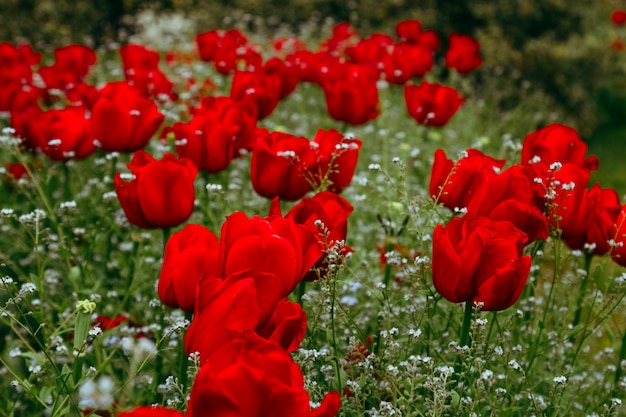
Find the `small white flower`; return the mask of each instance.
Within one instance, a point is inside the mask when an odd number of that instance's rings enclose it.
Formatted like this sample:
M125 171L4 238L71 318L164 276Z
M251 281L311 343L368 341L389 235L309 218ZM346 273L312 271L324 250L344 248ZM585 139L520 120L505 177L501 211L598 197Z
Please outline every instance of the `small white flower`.
M66 202L61 202L60 207L61 209L65 209L76 208L77 206L77 205L76 201L64 201Z
M550 165L550 170L552 170L554 172L558 172L562 167L562 163L559 162L555 162Z

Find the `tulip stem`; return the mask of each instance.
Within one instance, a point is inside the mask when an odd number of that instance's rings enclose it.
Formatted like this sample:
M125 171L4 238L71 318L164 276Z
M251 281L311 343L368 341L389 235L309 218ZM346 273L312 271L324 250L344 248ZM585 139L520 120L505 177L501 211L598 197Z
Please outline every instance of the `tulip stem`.
M105 240L106 242L106 255L104 259L105 264L110 261L110 256L112 249L112 244L113 246L112 239L114 229L112 225L107 232ZM110 176L112 182L114 178L116 171L117 157L114 153L111 159L111 165Z
M132 284L134 280L136 260L137 255L139 246L139 242L135 241L133 244L132 253L131 255L129 269L124 297L122 304L122 310L126 311L130 297Z
M166 245L171 233L171 229L170 227L166 227L162 229L163 231L163 253L165 253L165 249Z
M336 280L337 278L335 274L331 274L330 291L331 289L331 309L330 313L332 338L333 355L336 368L337 386L338 392L342 393L341 374L341 367L339 362L337 345L335 323L335 309L336 287Z
M460 343L460 347L466 346L471 347L471 338L469 337L472 317L473 313L473 309L472 302L469 300L465 302L465 308L463 324L461 335Z
M585 253L585 263L584 265L585 275L581 281L580 290L576 306L575 316L572 324L574 328L579 324L582 312L582 306L584 299L585 292L587 284L590 278L590 270L593 257L592 253Z
M204 219L204 223L208 225L211 230L218 230L220 226L210 206L210 202L209 195L210 191L206 188L210 183L210 179L209 174L206 170L201 170L201 174L204 181L204 186L202 202L202 211Z
M383 279L383 300L387 297L385 293L391 279L392 271L392 264L385 259L385 267ZM377 356L380 352L382 340L381 335L382 329L379 321L379 326L378 332L374 346L374 352ZM394 250L395 244L393 243L388 243L385 247L386 253L382 256L384 256ZM384 308L384 302L385 301L381 301L381 307Z
M158 349L157 350L155 362L155 375L153 385L154 383L154 393L155 393L153 401L158 404L159 396L158 387L161 382L163 371L163 353L160 349L165 338L165 327L166 329L164 314L165 316L163 309L159 309L159 317L160 333L161 337L157 343Z
M179 372L179 385L182 386L183 390L187 391L186 388L188 376L187 369L188 371L188 364L189 360L187 355L185 351L184 342L184 336L182 332L179 335L179 361L180 365ZM192 320L192 313L185 312L185 318L190 321Z
M622 343L619 357L617 363L614 381L614 392L617 392L618 388L618 385L623 374L622 364L626 359L626 329L625 329L622 340Z
M303 297L305 293L306 289L306 280L301 280L297 288L297 301L302 307L303 303Z
M71 186L70 171L69 167L67 166L67 162L63 162L62 165L63 174L64 180L64 199L69 202L72 198Z
M539 345L544 328L551 302L558 275L558 269L560 262L560 249L559 242L555 241L553 245L554 255L552 280L547 299L544 306L542 318L538 323L539 329L531 350L529 360L526 371L528 375L536 358Z

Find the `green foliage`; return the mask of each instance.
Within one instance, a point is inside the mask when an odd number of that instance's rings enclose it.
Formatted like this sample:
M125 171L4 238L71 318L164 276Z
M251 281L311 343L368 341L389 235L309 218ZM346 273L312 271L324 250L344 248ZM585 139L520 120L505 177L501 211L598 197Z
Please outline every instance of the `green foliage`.
M197 33L219 27L237 27L267 35L283 30L321 37L328 32L319 29L327 23L348 21L360 29L364 36L375 30L391 31L390 24L406 18L416 18L442 35L444 43L448 34L454 32L472 34L480 40L485 61L484 73L492 74L501 80L498 90L502 92L499 107L509 107L520 99L519 92L529 88L544 93L561 120L572 125L587 136L602 118L596 106L596 93L620 77L620 66L616 65L616 54L607 53L614 37L609 18L612 2L589 0L570 2L563 0L506 0L495 2L489 0L444 2L436 0L427 0L416 3L405 0L354 0L345 2L333 0L234 0L155 0L147 2L136 0L117 0L90 2L80 0L42 1L4 0L0 6L0 39L12 40L25 39L38 43L59 45L71 42L103 44L109 40L126 41L131 34L147 30L138 13L148 10L164 16L180 15L187 19L186 29Z

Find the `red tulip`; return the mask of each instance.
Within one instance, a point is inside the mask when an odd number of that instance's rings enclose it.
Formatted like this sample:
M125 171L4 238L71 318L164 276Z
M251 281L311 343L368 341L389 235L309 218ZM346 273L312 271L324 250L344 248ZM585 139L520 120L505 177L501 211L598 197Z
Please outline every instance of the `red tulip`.
M249 218L243 213L237 212L228 217L221 230L218 266L218 271L215 276L227 277L232 274L249 269L274 274L278 277L284 289L281 297L286 297L298 284L309 269L315 264L322 254L315 235L304 226L296 224L293 219L280 217L264 219L257 216Z
M620 26L626 24L626 11L621 9L617 10L614 10L611 14L611 19L614 24Z
M308 177L315 188L327 182L326 190L336 193L339 193L350 185L357 164L359 151L362 144L360 140L343 136L336 129L325 130L319 129L314 137L309 144L311 157L303 159L309 161L305 169Z
M440 40L438 34L433 30L426 30L421 33L419 37L418 44L423 46L430 50L431 52L435 53L439 49L440 45Z
M59 89L64 90L71 87L74 84L83 80L88 74L90 69L95 63L97 59L96 53L90 48L86 46L74 44L55 49L54 53L55 57L55 63L49 66L41 67L38 72L42 79L48 89Z
M548 220L535 204L535 196L532 183L533 171L527 167L515 165L488 179L484 187L479 188L471 198L467 207L467 215L475 217L486 217L495 221L509 221L519 229L528 235L527 245L538 239L547 239L549 232Z
M89 131L89 121L87 118L87 110L81 106L75 106L62 109L54 109L41 113L37 119L31 119L27 122L31 125L29 129L34 136L36 146L40 148L50 159L63 161L71 159L82 159L92 154L96 149Z
M379 99L377 86L378 72L375 68L347 63L335 65L330 68L330 74L321 82L325 95L328 113L333 119L355 125L361 125L379 116Z
M614 239L617 233L616 225L622 208L617 192L613 189L602 189L597 183L589 190L585 190L585 198L582 207L568 207L584 211L585 216L584 220L584 229L582 234L571 236L562 237L571 249L586 250L596 255L602 255L609 252L611 249L610 241Z
M158 282L158 293L161 300L167 307L180 308L188 312L194 311L197 284L203 276L215 268L218 260L218 239L211 231L201 225L191 224L186 226L179 232L174 233L168 240L165 249L163 263Z
M407 19L396 24L395 28L396 34L399 39L403 41L408 41L412 43L419 43L419 37L422 32L422 27L421 23L417 20L411 19Z
M247 44L247 39L238 29L232 29L227 31L219 30L213 30L202 33L196 36L196 42L200 57L203 61L208 62L215 61L218 53L222 50L233 50L238 48Z
M276 76L280 79L280 98L282 99L290 95L295 89L300 80L298 70L291 62L282 60L276 57L272 57L263 65L263 73Z
M21 138L22 140L21 146L30 150L41 149L37 138L41 136L42 132L39 126L43 117L44 111L37 105L30 105L21 110L11 112L10 126L15 130L15 136Z
M419 123L431 126L443 126L453 117L465 99L453 88L436 84L431 84L424 81L419 85L411 85L407 84L405 87L405 101L409 115Z
M156 97L161 96L173 96L173 84L158 67L160 58L158 53L141 45L130 44L123 47L119 50L122 60L126 79L130 85L138 89L143 95Z
M0 42L0 111L20 111L36 103L36 101L40 94L39 90L32 86L32 66L38 63L40 59L40 55L34 53L30 47L26 45L16 47L7 42Z
M559 124L554 123L529 134L525 137L521 153L521 162L524 166L529 164L539 168L535 169L545 170L552 164L556 162L563 164L570 163L585 169L593 171L597 169L599 162L598 158L594 156L586 157L588 147L573 128Z
M328 264L340 262L342 259L329 259L329 250L333 248L338 251L339 256L346 256L352 249L345 245L348 224L347 220L353 209L349 202L336 194L325 191L317 194L311 198L305 198L291 209L285 216L293 219L295 223L303 225L313 232L317 238L323 253L322 257L318 260L310 271L305 275L304 280L313 281L328 273ZM281 215L278 199L273 199L270 215Z
M139 91L124 82L108 83L99 94L98 98L93 107L90 125L93 138L98 142L98 146L108 152L133 152L144 148L164 120L164 115L160 113L155 103L149 99L140 95Z
M348 47L345 52L352 61L357 64L368 66L375 68L380 72L382 69L390 53L394 46L394 40L390 35L376 33L368 38L360 40L358 43L353 46Z
M256 105L250 102L235 100L230 97L206 97L201 102L199 108L193 111L194 116L201 115L208 118L216 123L226 126L234 126L236 131L234 141L234 157L239 156L242 151L251 151L254 144L254 134L257 123L257 114Z
M283 289L280 281L274 274L258 272L253 270L246 270L241 272L235 273L224 279L207 275L199 281L197 286L194 318L185 336L184 346L186 353L199 352L203 365L208 360L211 354L230 340L239 337L247 331L252 331L265 327L277 308ZM292 340L286 340L286 348L292 344ZM273 335L269 332L263 336L269 338Z
M449 44L448 49L445 55L445 64L449 69L454 69L461 74L466 74L476 69L481 66L482 60L479 54L480 46L478 42L472 37L467 35L451 34L449 38Z
M497 160L488 156L477 150L473 149L467 150L466 155L455 163L447 158L443 150L438 149L435 153L430 182L430 194L433 200L453 210L466 209L470 204L474 195L478 194L505 164L505 160Z
M289 353L297 350L306 332L306 315L299 304L288 301L281 297L283 290L281 283L274 274L247 270L232 275L225 279L206 276L199 281L196 291L196 306L192 323L185 337L185 352L199 352L202 359L207 358L224 344L248 331L254 331L263 338L274 341Z
M17 181L25 177L28 177L28 172L25 165L16 161L15 163L4 163L4 167L6 171L5 175L9 176L12 180Z
M294 136L286 133L276 132L271 133L264 129L257 129L256 138L251 160L251 170L250 174L253 187L257 194L268 198L279 197L286 200L296 200L301 198L308 192L312 190L312 185L308 180L307 166L302 163L310 152L310 143L306 138Z
M252 102L256 107L258 119L263 119L272 113L276 107L281 97L281 79L277 75L260 72L240 71L236 71L233 78L230 95L233 99Z
M286 351L273 342L265 340L250 331L243 337L230 341L211 354L206 363L202 365L192 388L187 415L189 417L225 417L229 416L248 417L264 416L287 417L333 417L339 412L340 398L337 392L327 394L319 407L310 411L310 400L308 394L304 389L304 379L301 370Z
M528 236L507 221L492 221L485 218L458 217L452 219L446 226L438 225L433 234L432 273L433 283L438 292L449 301L456 303L467 301L475 303L483 303L481 309L485 311L497 311L506 309L515 303L519 297L530 273L531 256L523 256L523 248Z
M358 38L358 31L347 22L341 22L334 26L330 37L320 43L320 51L329 52L335 55L339 55L343 54L345 49L356 42Z
M257 333L262 337L268 340L272 340L288 352L294 352L298 350L307 330L306 314L302 309L299 303L295 303L283 298L276 307L272 316L261 329L257 327Z
M176 122L171 129L176 138L176 150L179 156L188 158L193 161L197 168L211 173L215 173L225 170L230 164L234 154L235 139L238 131L238 126L230 124L225 124L219 120L211 119L209 115L201 113L194 116L192 120L187 123Z
M65 88L65 98L74 106L83 106L91 111L99 95L98 90L95 86L86 83L82 81L79 81Z
M192 215L195 197L194 182L197 173L197 169L191 160L184 158L178 159L172 154L167 154L160 160L156 160L141 149L133 155L132 162L126 166L132 171L132 179L127 183L119 172L115 175L114 181L115 189L121 205L130 223L145 229L175 227L186 221Z
M231 49L222 48L218 50L215 59L215 67L217 71L223 75L228 75L238 70L257 72L263 67L263 57L255 48L247 46L242 46L242 47Z
M543 188L541 196L549 209L548 218L552 230L557 231L562 239L566 241L583 236L587 228L586 188L589 177L589 171L570 163L567 163L557 169L548 171L545 180L538 176L538 181Z
M330 69L335 66L345 62L345 59L338 57L327 52L322 51L314 53L308 50L302 50L289 55L284 60L293 67L300 81L305 82L309 82L317 84L321 86L329 76Z
M433 53L424 46L407 43L400 43L395 45L385 61L384 68L385 78L388 82L396 84L404 84L413 77L422 77L431 69L434 64L434 60Z
M179 234L174 234L167 246L159 286L159 293L163 301L168 305L173 306L177 305L187 310L191 303L188 297L193 296L193 289L203 275L222 279L245 272L275 275L279 285L281 299L287 297L322 255L315 233L303 225L296 224L293 219L274 216L264 219L257 216L249 218L243 213L237 212L228 216L221 229L219 245L211 232L198 226L188 226Z

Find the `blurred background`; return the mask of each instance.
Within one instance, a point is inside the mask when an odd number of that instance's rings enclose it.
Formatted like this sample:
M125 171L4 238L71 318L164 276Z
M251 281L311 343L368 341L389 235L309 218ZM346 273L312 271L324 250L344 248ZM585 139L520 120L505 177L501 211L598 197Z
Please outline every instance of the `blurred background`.
M434 0L266 0L116 0L96 1L74 0L1 0L0 5L0 41L27 42L44 52L69 43L83 43L94 47L111 49L130 41L139 41L161 51L189 47L196 34L215 28L238 28L261 39L290 35L301 37L312 45L329 34L330 27L337 22L349 21L364 37L376 31L392 34L396 22L410 18L420 19L424 27L439 32L444 44L439 53L444 52L447 35L454 32L472 35L480 41L484 64L472 80L479 86L484 83L483 94L497 101L497 109L506 112L532 96L544 106L536 111L553 111L554 119L575 127L589 144L592 152L600 157L602 172L608 165L624 175L615 175L614 171L602 184L626 191L626 27L611 23L611 11L626 7L626 1L610 0L456 0L452 1ZM528 126L527 133L539 126Z

